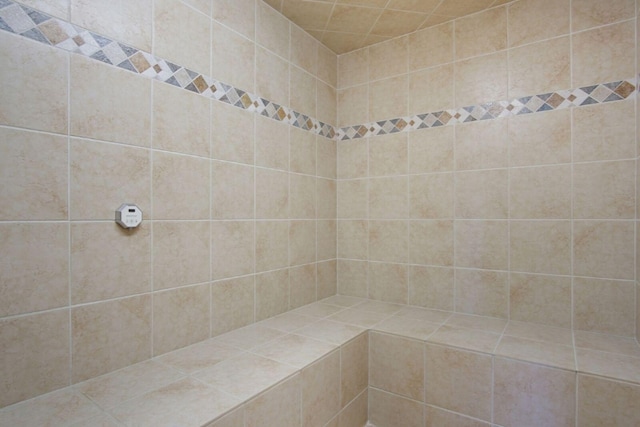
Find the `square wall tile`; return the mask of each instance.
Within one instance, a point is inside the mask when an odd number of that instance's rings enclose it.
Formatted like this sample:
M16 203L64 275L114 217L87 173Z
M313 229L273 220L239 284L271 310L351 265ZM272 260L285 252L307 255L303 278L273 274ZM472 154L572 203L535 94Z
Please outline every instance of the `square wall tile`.
M467 123L457 126L455 130L455 141L456 159L455 166L456 170L465 170L494 169L508 166L508 133L507 131L508 121L503 119L497 119L478 122Z
M441 111L450 108L454 103L454 82L452 78L454 70L453 64L449 64L414 72L409 75L409 114L423 114L429 112Z
M316 80L316 109L317 119L323 122L332 124L337 123L338 111L337 107L338 97L338 93L336 89L320 80Z
M498 219L507 218L508 214L508 170L504 169L496 170L461 172L456 173L456 185L455 189L456 197L456 218L475 219Z
M408 75L401 76L384 79L369 84L368 92L369 106L369 120L375 121L395 118L405 116L408 112L407 108L408 90Z
M246 405L244 421L240 420L242 426L251 427L272 427L301 425L301 404L300 400L301 386L301 376L297 374L259 395L255 398L249 401Z
M252 221L213 221L211 224L211 268L213 279L218 279L244 275L255 272L255 265L254 224Z
M487 10L479 13L464 17L459 18L455 23L455 45L456 59L461 59L491 53L505 49L507 46L507 7L500 7ZM491 28L491 31L484 32L481 29Z
M338 260L337 265L337 286L338 294L342 295L366 298L368 295L368 262L364 261Z
M341 219L345 218L362 219L368 218L368 180L364 179L356 180L340 180L337 184L337 216Z
M596 27L628 19L634 15L636 10L635 5L633 0L618 0L610 2L606 7L600 2L593 0L583 0L572 3L572 23L574 31L584 30L592 27Z
M322 427L336 415L341 410L340 395L340 351L335 351L302 370L300 375L302 386L302 411L303 425L311 427Z
M506 270L508 266L508 221L457 221L455 232L455 245L456 249L455 258L456 266L500 270Z
M312 117L318 118L317 108L318 104L316 95L317 87L317 79L311 74L294 66L290 66L290 107L296 111ZM333 120L331 123L335 123Z
M317 220L317 260L319 261L333 259L337 258L337 222L334 220Z
M406 73L408 60L408 37L399 37L369 46L369 80L378 80Z
M254 218L254 210L255 206L254 193L254 167L245 165L225 162L214 161L211 163L212 173L211 196L211 216L215 219L250 219Z
M414 174L421 173L440 172L453 171L454 127L448 126L415 131L409 133L409 173Z
M454 61L453 52L454 37L453 30L453 22L449 22L409 34L409 69L412 71L445 63Z
M337 231L338 257L348 259L356 259L367 260L369 251L369 222L364 220L339 220L337 224Z
M322 160L328 160L321 157L317 147L320 143L316 143L316 136L311 132L300 129L294 127L288 126L290 146L289 147L290 171L310 175L316 175L316 168L318 163Z
M340 412L338 419L338 427L345 427L365 425L368 419L368 392L365 390L347 406Z
M369 263L369 298L394 303L406 304L408 293L408 269L407 265L401 264L379 263Z
M633 219L635 215L635 183L636 163L633 159L628 161L586 163L574 165L573 176L574 217L581 219Z
M317 263L317 299L320 300L337 294L337 260L331 260L329 261Z
M316 219L316 178L312 176L294 174L290 174L289 179L289 219Z
M514 271L566 275L571 274L571 221L510 221L510 269Z
M375 332L371 332L369 336L370 343L369 360L369 385L386 391L419 401L423 401L425 396L424 345L421 341L416 341L405 338Z
M453 173L437 173L439 174L417 175L413 175L409 176L409 187L410 217L413 219L446 219L453 218L454 212L454 183L455 181Z
M340 351L341 359L341 404L343 408L365 390L367 389L369 380L369 363L368 359L369 351L369 333L363 333L353 340L342 346Z
M468 106L486 102L505 99L508 97L507 76L508 72L507 65L507 55L504 51L457 62L455 68L454 81L456 82L455 95L455 107L461 107Z
M634 222L626 221L574 221L573 241L574 259L574 274L581 276L630 280L634 278L634 238L633 234Z
M406 262L408 258L408 225L407 221L369 221L369 259L375 261L398 262Z
M337 178L341 179L368 178L368 150L369 138L364 139L360 139L345 141L341 141L337 146Z
M421 427L424 425L424 405L414 400L406 398L374 388L369 387L369 421L375 425L386 426Z
M322 44L318 43L318 66L317 77L322 81L327 83L331 88L337 88L337 82L338 56L331 50Z
M254 276L244 277L211 283L211 335L216 336L221 334L250 324L254 322Z
M289 308L291 309L299 307L316 301L317 290L316 289L316 263L295 267L289 268Z
M402 219L408 217L408 177L390 177L388 178L378 178L369 180L369 212L370 218L381 219Z
M316 261L316 221L312 220L302 220L298 221L289 221L289 265L292 266L311 263Z
M225 160L247 164L254 164L254 152L255 114L221 102L211 101L212 121L212 146L211 144L212 158L220 160Z
M341 89L369 82L369 70L368 66L369 56L369 48L365 48L349 52L339 56L338 59L338 88Z
M256 47L256 68L263 71L256 74L256 92L262 97L276 103L283 105L290 105L289 90L290 86L289 67L289 63L280 57L260 47Z
M304 30L296 25L290 25L291 35L291 62L295 65L315 76L317 75L318 67L318 52L320 44L316 39Z
M316 202L317 208L316 217L319 219L336 219L337 215L337 181L328 179L318 178L316 180L316 195L317 199Z
M256 42L288 61L290 57L290 21L280 13L263 2L256 2Z
M523 115L509 118L510 160L510 166L527 166L548 164L571 163L571 111L567 109L537 114Z
M369 141L369 176L385 176L407 174L407 155L408 157L407 137L407 133L399 133L374 138Z
M452 268L420 266L409 266L409 275L408 304L427 308L452 311L454 307L454 276Z
M254 91L255 49L255 44L233 31L213 20L212 25L212 48L215 53L212 59L212 76L221 81L245 91Z
M338 90L337 95L337 126L340 127L365 123L369 120L369 88L367 84L356 86Z
M3 128L0 131L0 150L2 154L0 161L0 179L3 184L0 190L0 220L55 220L68 218L68 198L67 194L68 168L68 156L67 139L63 137Z
M256 218L263 219L284 219L288 218L289 204L289 177L287 172L256 168L255 174L256 186Z
M640 423L640 390L639 386L586 375L578 375L578 424L586 426L597 426L609 423L616 425L632 425Z
M289 130L290 126L284 123L261 116L256 116L256 165L268 168L283 170L289 170L289 150L290 146L289 135Z
M457 269L455 275L455 311L471 314L494 317L504 318L508 318L509 281L507 272Z
M212 7L212 16L214 20L240 33L251 40L254 40L255 32L256 13L254 0L213 0Z
M409 221L409 263L416 264L440 266L453 266L454 249L453 247L454 237L454 222L450 220L435 220L431 221Z
M558 166L552 166L525 168L512 168L509 172L509 198L510 218L515 219L569 219L571 215L572 170L570 165L562 165Z
M603 280L580 278L574 278L574 318L573 325L575 329L584 330L622 336L635 336L635 322L636 310L634 298L636 282Z
M508 34L510 47L518 46L570 33L570 0L530 0L511 4L508 8Z
M510 273L510 298L509 302L510 312L510 319L518 321L536 323L565 328L572 327L571 310L572 298L571 277L565 277L533 275L516 273Z
M288 266L289 236L289 225L288 221L261 221L256 222L255 241L256 272L271 270Z
M289 309L289 269L284 269L256 275L255 295L255 319L258 321L283 313Z

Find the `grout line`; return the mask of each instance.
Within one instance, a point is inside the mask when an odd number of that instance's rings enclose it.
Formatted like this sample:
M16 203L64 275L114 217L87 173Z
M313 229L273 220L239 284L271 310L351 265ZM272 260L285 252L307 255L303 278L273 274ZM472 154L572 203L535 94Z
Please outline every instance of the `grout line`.
M72 240L71 219L72 213L71 208L72 204L71 185L71 139L70 137L71 129L71 55L69 52L66 56L67 74L67 167L67 218L64 222L67 226L67 248L68 260L67 264L68 284L68 302L69 348L68 385L73 384L73 321L72 312L73 290L72 283L73 279L72 274Z

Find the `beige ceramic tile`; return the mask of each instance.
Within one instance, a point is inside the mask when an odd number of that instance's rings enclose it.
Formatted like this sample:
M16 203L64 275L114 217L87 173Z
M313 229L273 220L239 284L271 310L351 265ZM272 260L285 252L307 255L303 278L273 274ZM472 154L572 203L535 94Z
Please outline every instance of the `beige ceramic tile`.
M446 346L455 347L467 350L475 351L492 354L500 339L500 335L496 333L487 332L476 330L444 325L429 337L429 342L446 345Z
M509 118L510 160L510 166L521 166L566 163L571 162L571 110L561 110L540 114L525 115Z
M71 21L79 26L113 38L119 41L136 47L150 53L152 46L152 0L144 0L140 2L132 3L127 2L115 5L108 5L98 0L72 0L70 4Z
M51 15L69 21L69 0L56 0L52 1L46 0L25 0L21 2L21 3Z
M319 45L318 41L302 29L295 25L291 25L291 63L305 70L313 75L317 75L318 67L318 53Z
M456 157L455 166L456 170L494 169L508 166L508 143L507 120L490 120L465 124L456 127L455 134L455 149Z
M625 221L610 222L602 221L575 221L573 233L574 261L574 274L581 276L621 279L633 279L634 275L633 261L633 248L634 244L633 227L633 222Z
M462 107L486 102L506 99L508 94L507 79L508 70L507 67L507 55L504 51L492 54L457 62L455 68L454 78L456 83L455 94L455 107Z
M378 80L407 73L408 51L408 37L400 37L391 40L373 45L369 47L369 80Z
M634 128L635 116L633 102L623 101L590 106L572 110L573 118L573 153L575 161L591 161L625 159L632 158L636 156L636 142L634 138Z
M441 325L451 317L452 313L449 311L429 309L425 309L418 307L406 306L397 313L394 317L408 318L420 322L424 322Z
M465 417L462 415L446 411L433 406L427 405L425 411L426 427L435 427L447 425L454 425L458 427L488 427L491 425L480 421Z
M339 179L364 178L368 176L368 147L369 139L356 140L347 141L341 142L337 147L337 171Z
M149 146L151 131L151 81L145 78L78 55L73 55L70 62L71 66L70 76L72 89L70 95L70 131L71 135L141 146ZM97 80L104 84L96 85Z
M432 323L425 321L421 322L413 318L405 316L393 316L377 324L373 328L373 330L396 335L408 338L412 338L420 340L425 340L438 329L440 325L436 323Z
M367 389L369 380L369 364L368 360L369 350L369 333L363 333L353 340L342 346L340 351L341 387L341 404L343 408L361 393Z
M316 178L311 176L291 174L289 178L289 186L290 196L289 205L289 218L294 219L316 219Z
M39 224L20 223L22 224L5 223L0 226L0 292L3 296L0 302L0 316L7 316L67 306L69 299L69 274L68 270L69 260L68 250L69 244L69 226L61 223Z
M316 178L316 185L317 201L316 199L317 210L316 215L318 219L335 219L337 215L337 184L335 180L324 179L322 178Z
M508 301L509 297L508 284L508 273L503 272L476 270L458 269L455 274L455 305L456 311L483 316L488 316L502 318L507 318L508 314Z
M255 15L255 0L213 0L212 5L212 16L214 20L238 32L252 40L254 39L256 18Z
M512 273L510 277L510 298L509 302L510 312L510 319L520 321L537 323L566 328L571 327L571 306L572 300L571 277L563 277L532 275Z
M330 320L358 326L366 328L369 328L385 319L391 315L361 310L350 308L333 315L328 318Z
M232 411L218 418L212 423L207 425L207 427L244 427L245 411L246 407L244 405L239 408Z
M153 299L153 355L159 355L201 341L209 337L210 319L210 303L209 299L210 289L208 284L155 293Z
M370 344L369 367L370 371L369 382L370 386L376 387L406 397L422 401L425 394L424 347L422 342L375 332L371 332L370 337Z
M576 348L576 354L577 362L579 371L600 376L632 382L637 384L640 383L640 369L639 358L603 352L581 348Z
M259 96L282 105L289 105L289 65L287 61L276 55L260 47L256 47L256 68L263 71L256 74L256 91Z
M512 168L509 172L509 198L510 218L517 219L562 219L571 217L571 166L567 165L553 166L527 168Z
M268 6L263 2L256 2L256 42L282 57L288 60L290 56L290 22L282 15L275 10Z
M290 425L300 425L301 409L300 395L301 391L301 375L296 375L286 380L261 394L246 404L246 409L244 422L243 426L250 427L264 426L274 427Z
M213 366L227 359L238 356L241 351L235 348L220 343L216 340L210 339L166 354L154 360L186 374L192 374L196 372Z
M327 83L330 87L335 88L337 87L338 57L334 52L322 44L318 44L318 66L317 77L323 82ZM331 122L335 124L335 121Z
M256 321L262 320L282 313L289 309L289 273L288 269L284 269L256 275L255 294L255 315Z
M158 152L153 152L153 170L152 174L154 219L209 219L209 213L210 209L209 202L210 191L209 187L210 173L210 162L204 159ZM189 205L189 209L183 208ZM186 187L190 191L185 191Z
M0 412L0 424L10 426L52 426L66 425L88 419L101 413L100 409L94 403L78 392L71 389L64 389L8 408Z
M593 27L600 26L628 19L634 16L636 10L635 5L633 0L618 0L609 2L606 6L596 0L579 0L572 3L572 25L573 31L578 31Z
M574 329L624 336L634 336L635 330L635 282L602 280L581 278L574 278L574 314L573 325Z
M316 137L313 133L289 126L290 136L289 156L290 160L290 171L309 175L316 175L316 169L317 165L321 160L317 151Z
M519 2L509 5L508 11L509 31L509 45L513 47L570 33L570 0L530 0Z
M296 330L296 334L312 338L334 344L341 345L365 332L365 329L352 325L341 323L331 320L321 320L312 324Z
M0 345L3 349L3 364L1 374L4 379L3 391L0 397L0 408L69 385L69 368L70 364L69 343L70 326L68 310L58 310L50 312L2 320L0 324ZM21 418L16 418L32 412L34 407L23 412L21 404L6 412L0 412L0 421L4 421L4 417L16 421ZM5 425L18 425L13 422ZM43 408L47 405L36 405Z
M405 116L407 113L408 85L408 76L404 75L398 77L394 77L374 82L369 84L368 96L369 100L369 120L383 120Z
M292 332L314 323L319 319L311 317L297 314L293 312L287 312L280 315L261 321L259 325L284 332Z
M76 382L88 379L141 361L150 357L151 343L151 320L152 303L150 294L74 308L71 313L72 331L72 350L73 364L72 381Z
M451 107L454 103L454 82L452 78L453 72L453 65L449 64L414 72L409 75L409 114L421 114L429 112L441 111Z
M318 117L317 108L317 95L316 79L312 74L291 65L290 70L290 107L296 111L312 117Z
M340 180L337 185L337 214L338 218L352 218L363 219L368 217L368 180Z
M625 22L582 32L572 36L572 44L573 88L597 83L614 81L625 78L620 76L633 75L635 67L635 63L628 53L634 49L634 41L635 27L632 21Z
M388 178L378 178L369 180L369 212L370 218L377 219L403 219L408 217L408 177L390 177Z
M124 202L133 202L143 211L143 220L153 218L151 207L151 157L148 150L132 148L111 144L107 144L72 138L70 146L70 203L71 219L78 220L113 220L115 210ZM123 175L123 170L131 171Z
M586 375L578 375L578 406L577 415L579 425L594 427L608 424L617 425L634 425L640 422L639 412L640 390L639 386Z
M575 370L575 363L573 347L547 342L537 341L505 335L502 338L494 354L523 361L531 362L548 366L570 370Z
M340 295L334 295L330 297L325 299L319 302L326 304L334 305L347 308L352 307L364 301L363 299L359 298Z
M487 421L491 420L492 388L492 356L474 353L428 344L425 348L425 372L426 394L425 402L450 410Z
M314 263L305 265L289 268L289 307L290 309L299 307L303 305L311 303L316 300L316 264Z
M254 272L254 226L253 222L247 221L213 221L211 225L212 246L211 251L212 258L211 265L213 279L217 279L243 275Z
M243 328L232 330L232 331L218 337L217 340L222 343L231 346L243 349L248 350L266 343L284 335L284 332L258 325L250 325Z
M457 221L455 233L456 261L456 266L464 267L505 270L508 265L508 225L506 221Z
M407 174L407 158L408 154L407 139L407 135L402 133L383 136L371 139L369 143L369 176L385 176Z
M368 419L368 393L366 389L355 399L344 408L339 415L338 420L338 427L361 426L366 424Z
M73 424L71 427L118 427L117 421L111 416L105 413Z
M298 314L318 318L325 318L330 316L343 310L343 307L322 303L324 302L318 302L309 304L298 309L294 313Z
M369 263L369 297L373 299L393 303L406 304L408 296L408 268L405 264L377 263Z
M337 224L335 220L319 220L317 223L317 257L318 261L335 259L337 251Z
M257 354L287 365L303 368L334 350L338 346L326 342L317 340L299 335L289 334L252 350L253 352Z
M531 426L548 425L569 426L575 424L576 380L575 373L562 370L549 368L527 363L523 363L501 358L496 358L494 364L494 421L506 426ZM525 402L537 401L538 405L530 405Z
M256 272L260 272L288 266L288 253L289 225L287 221L260 221L256 223L256 241L255 245L256 259Z
M88 397L102 408L108 410L126 401L181 379L183 374L158 362L146 361L125 368L116 372L86 381L77 385L76 389Z
M224 103L212 101L211 109L212 111L212 145L211 149L213 158L221 160L227 160L247 164L253 164L254 160L254 148L255 114Z
M567 275L571 273L571 221L511 221L509 230L510 242L510 269L514 271L549 274Z
M452 310L454 298L453 291L454 287L453 272L454 270L450 268L419 266L410 266L409 271L409 275L408 304L415 305L433 309L448 310Z
M574 331L575 346L583 348L607 352L631 356L636 357L640 357L640 345L631 337L620 337L604 334L581 331Z
M241 401L191 378L186 378L155 390L114 409L110 413L126 425L173 425L179 423L185 425L202 425L223 414L237 405Z
M5 220L46 220L67 219L68 215L67 176L68 160L67 140L63 137L4 128L0 130L0 148L2 155L0 162L0 179L3 183L0 193L0 219Z
M447 326L463 328L500 334L503 332L508 322L504 319L463 314L456 313L445 322Z
M338 116L337 123L338 126L343 126L360 124L368 121L369 117L368 111L368 98L369 90L367 84L344 89L337 91L337 112Z
M420 427L424 425L423 405L413 400L408 399L374 388L369 388L369 422L375 425L386 426Z
M441 172L449 171L453 170L454 129L452 126L421 130L409 133L409 173L418 173Z
M369 70L368 66L369 54L369 49L365 48L346 53L338 57L338 88L341 89L359 84L368 83L369 79Z
M434 220L432 221L410 221L409 226L409 262L412 264L417 264L437 266L453 266L453 247L454 225L453 221L447 220Z
M191 284L202 283L209 280L210 260L210 253L209 222L154 222L153 227L153 284L154 290L164 289Z
M283 219L288 218L289 196L289 180L288 173L280 171L256 168L255 176L256 188L256 217L260 219L269 219L274 218Z
M515 98L535 94L551 92L565 89L571 87L571 75L570 38L567 36L537 43L509 50L509 98Z
M575 165L573 175L574 218L587 219L634 219L635 211L634 197L635 193L635 160L627 161L591 163Z
M337 285L338 293L342 295L361 297L368 297L368 263L364 261L355 261L339 260L337 266Z
M454 183L455 181L453 173L437 173L439 174L417 175L413 175L409 177L410 218L414 219L440 219L453 218L454 210Z
M507 218L508 214L508 170L504 169L495 170L462 172L456 173L456 185L455 189L456 197L456 218L475 219L498 219Z
M375 312L382 314L392 315L397 313L401 311L404 307L403 305L396 303L387 302L371 300L367 300L353 307L360 310Z
M411 71L454 61L453 60L453 42L454 40L452 23L447 23L436 26L409 34L409 68Z
M75 222L71 226L71 302L77 304L151 291L151 241L150 224L143 224L134 230L124 230L114 223L85 223ZM108 252L111 256L103 256Z
M474 56L491 53L505 49L507 46L507 10L505 6L500 8L496 8L456 20L455 25L455 47L456 59L462 59ZM479 28L490 28L492 30L480 36Z
M4 59L5 65L0 73L2 80L6 82L3 92L3 98L6 105L12 105L12 108L3 108L0 112L0 123L8 125L44 130L59 133L67 133L68 87L68 54L56 49L8 33L3 31L0 35L0 54ZM40 82L36 86L33 82Z
M573 331L568 328L560 328L543 325L514 321L510 321L503 335L505 335L537 341L553 343L568 346L573 346Z
M369 221L369 259L374 261L395 262L406 262L408 257L408 244L407 240L408 224L406 221Z
M302 387L302 425L313 427L319 427L323 426L336 415L337 415L341 408L340 395L341 386L340 365L341 361L340 356L340 352L337 350L313 364L302 369L300 376Z
M212 75L221 81L243 90L250 91L254 91L255 47L253 42L239 35L235 32L222 25L214 21L212 24L212 48L215 54L212 60Z
M210 119L210 101L204 97L176 87L156 81L153 86L153 148L208 157L210 153L210 140L209 135Z

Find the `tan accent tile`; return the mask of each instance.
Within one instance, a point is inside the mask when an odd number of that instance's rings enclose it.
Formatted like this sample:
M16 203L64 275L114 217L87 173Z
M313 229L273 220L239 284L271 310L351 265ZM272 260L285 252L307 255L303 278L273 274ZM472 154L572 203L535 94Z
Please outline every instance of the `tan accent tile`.
M243 349L244 350L248 350L272 341L285 334L281 331L254 324L243 328L233 330L216 338L220 342L227 345Z
M69 301L69 274L68 270L69 260L69 228L67 224L5 223L0 226L0 295L0 317L32 312L66 306Z
M3 349L3 362L1 374L3 379L3 391L0 397L0 408L69 385L69 368L70 364L69 343L69 310L58 310L50 312L0 320L0 345ZM0 423L4 421L5 416L18 422L5 425L19 425L25 418L17 418L25 415L38 416L31 404L14 406L9 410L0 412ZM46 402L55 395L50 395L42 399Z
M224 162L213 161L211 164L212 168L212 184L211 188L212 212L212 217L216 219L244 219L253 218L254 214L254 167Z
M400 37L388 41L372 45L369 49L369 80L377 80L403 74L407 72L408 50L408 37Z
M633 336L635 331L635 282L629 282L578 278L574 278L574 318L573 325L575 329L625 336Z
M432 323L424 321L422 322L410 317L404 316L393 316L375 325L372 329L379 332L383 332L409 338L420 340L425 340L437 330L440 325L436 323Z
M406 262L408 258L408 223L405 221L369 221L369 260L392 262Z
M537 323L566 328L571 327L571 310L572 298L571 277L563 277L532 275L513 273L510 276L510 319L518 321Z
M311 176L292 174L289 177L290 194L289 207L289 219L316 219L316 178Z
M210 208L209 203L210 191L209 187L210 173L210 161L203 159L158 152L153 152L153 176L152 180L153 192L154 219L209 219ZM186 211L184 206L190 206ZM186 187L190 191L184 191Z
M254 40L255 32L255 24L256 20L255 13L255 0L213 0L212 5L212 16L214 20L237 31L252 40Z
M567 89L572 86L570 80L571 74L570 39L569 36L537 43L513 49L509 53L509 98L515 98Z
M222 344L215 340L210 339L166 354L156 359L160 362L188 375L193 373L215 365L232 357L239 355L241 351L235 348Z
M635 64L629 53L633 50L635 45L634 41L635 27L633 22L628 21L575 34L572 38L573 54L572 60L573 70L573 87L583 86L601 82L615 81L623 76L634 74Z
M455 25L455 45L456 59L462 59L474 56L491 53L505 49L507 46L507 10L505 6L500 8L495 8L476 14L456 20ZM488 27L492 30L487 31Z
M369 82L369 48L364 49L361 49L338 56L338 88L340 89Z
M96 405L80 393L69 388L67 388L35 399L12 406L0 412L0 423L7 426L18 425L49 426L78 422L99 415L101 411Z
M68 215L67 179L68 153L66 138L6 128L1 128L0 133L0 148L2 155L0 162L0 179L3 184L0 190L0 218L4 220L46 220L67 219ZM12 107L3 109L8 110L16 107Z
M134 230L125 230L114 223L77 223L71 223L71 300L73 304L90 302L151 291L151 225L144 223Z
M255 294L255 315L256 321L262 320L282 313L289 309L289 273L288 269L284 269L256 275Z
M407 115L408 83L408 75L399 76L377 81L369 84L368 95L368 102L369 120L373 121L389 119Z
M483 316L487 316L503 318L507 318L508 315L509 283L507 272L503 272L476 270L469 270L457 269L455 275L455 303L456 311Z
M368 297L368 263L365 261L355 261L339 260L337 266L337 285L338 293L342 295L361 297Z
M606 5L596 0L580 0L572 3L572 25L573 31L578 31L590 28L609 24L628 19L634 15L636 10L634 0L615 0L607 3Z
M71 313L72 331L72 350L73 364L72 381L77 382L128 366L146 359L150 357L151 343L151 319L152 303L150 295L145 295L73 308Z
M510 155L510 166L516 166L567 163L571 162L571 110L561 110L540 114L533 114L514 117L509 119Z
M634 222L624 221L611 222L603 221L574 221L574 240L573 245L574 249L574 274L581 276L620 279L634 279L633 257L634 238L633 233Z
M409 221L409 262L412 264L418 264L436 266L452 266L454 253L453 249L454 225L454 221L444 220L436 220L432 221Z
M255 174L256 186L256 217L259 219L272 219L270 218L284 219L288 218L289 200L289 177L287 172L256 168Z
M412 71L453 61L453 46L454 40L452 23L447 23L431 27L409 34L409 70Z
M573 346L556 344L556 343L537 341L505 335L501 340L494 354L514 359L570 370L576 370L575 363Z
M127 425L141 425L145 424L158 425L162 423L173 424L177 423L195 425L201 425L221 415L238 404L240 400L230 396L191 378L186 378L155 390L114 409L110 412L120 421Z
M212 102L212 129L216 129L212 134L212 157L221 160L225 160L248 164L254 164L254 126L255 114L226 104L221 102Z
M421 114L428 112L441 111L451 107L454 103L454 82L452 78L454 69L453 65L449 64L418 71L414 72L409 75L409 114Z
M248 427L260 426L269 427L276 427L290 425L301 425L301 405L299 396L301 392L301 376L297 374L259 395L255 398L246 404L245 419L242 425Z
M555 166L528 168L511 168L510 173L510 218L521 219L529 218L533 219L570 218L571 214L571 166Z
M341 404L343 408L361 393L368 388L369 368L369 332L358 335L359 336L341 347L340 351L341 363Z
M376 312L361 310L354 308L349 308L331 316L327 319L335 321L367 328L369 328L387 318L391 315L390 314L376 313Z
M592 426L605 425L609 423L613 425L631 425L640 423L640 386L612 381L602 378L594 377L587 375L578 375L578 409L577 413L579 425Z
M425 348L425 373L426 393L425 402L460 413L484 420L491 420L492 388L492 356L479 354L433 345L427 344Z
M369 367L370 371L369 386L380 388L387 391L420 401L424 399L425 387L424 346L422 342L375 332L370 332L370 342Z
M458 221L456 224L455 236L456 258L456 266L461 267L482 268L487 269L506 270L508 265L508 225L507 221Z
M427 405L425 413L426 423L426 427L435 427L449 425L460 427L488 427L491 425L474 419L464 417L463 415L457 414L443 410L433 406Z
M475 219L498 219L507 218L508 212L508 169L501 169L495 170L460 172L456 173L456 218Z
M423 404L419 403L414 400L407 399L375 388L370 388L368 393L369 399L369 422L375 425L386 426L422 427L424 424Z
M435 267L410 266L409 273L409 291L408 300L409 304L435 309L446 310L452 310L454 306L453 283L453 269L449 268Z
M500 339L500 335L496 333L487 332L479 330L468 329L454 326L449 326L445 324L429 337L429 342L458 348L486 353L493 353Z
M510 269L515 271L536 273L566 275L571 274L571 221L510 221Z
M418 173L441 172L449 171L453 170L454 129L452 126L435 128L415 131L409 133L409 173Z
M456 83L455 94L455 107L461 107L468 106L496 100L507 99L508 95L507 80L508 82L507 55L505 51L483 56L462 61L456 62L454 79Z
M532 426L541 425L575 425L576 385L576 375L572 372L513 361L497 357L494 362L494 421L504 425ZM530 401L540 402L536 405L522 404Z
M582 219L633 219L635 214L635 205L634 201L635 189L635 173L636 165L634 160L629 161L607 162L580 164L575 165L573 170L574 212L574 217Z
M211 225L212 246L211 251L211 265L213 278L216 279L238 276L254 272L254 223L247 221L213 221Z
M387 302L405 304L407 303L408 285L408 267L403 264L377 263L369 263L369 297L373 299Z
M316 301L316 263L289 268L289 310Z
M508 141L507 120L498 119L464 124L456 127L455 145L456 159L455 166L456 170L470 170L499 168L508 166Z
M389 177L387 178L378 178L369 180L369 214L372 219L403 219L408 217L408 177Z
M323 426L336 415L337 415L341 408L340 395L341 386L340 367L340 351L335 351L312 365L306 367L301 371L300 376L302 388L302 425L312 427L319 427Z
M509 31L509 46L513 47L570 33L570 0L529 0L511 4L508 9Z
M254 349L253 352L260 355L287 365L302 368L324 356L337 348L336 345L302 336L290 334L262 346Z

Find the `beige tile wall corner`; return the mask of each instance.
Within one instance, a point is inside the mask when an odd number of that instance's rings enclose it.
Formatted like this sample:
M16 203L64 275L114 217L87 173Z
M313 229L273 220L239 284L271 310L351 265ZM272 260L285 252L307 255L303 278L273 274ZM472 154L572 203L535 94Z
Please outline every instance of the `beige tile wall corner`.
M640 333L640 296L638 292L634 236L637 218L636 183L638 156L636 101L632 100L416 131L407 133L338 142L338 291L342 294L364 296L468 313L630 336ZM338 56L338 127L435 111L635 77L637 66L630 52L636 52L636 6L634 0L614 0L606 8L596 1L518 0L460 19ZM408 270L408 275L387 273Z
M0 377L7 378L0 407L158 355L336 293L336 177L337 143L203 97L1 31L0 50L7 63L0 72L6 82L0 114L0 249L0 345L2 349ZM249 91L282 103L334 124L336 113L337 57L310 36L275 13L260 0L225 0L203 1L154 0L112 5L92 0L27 1L23 3ZM146 221L135 231L123 231L112 222L115 209L123 202L138 203ZM279 71L267 79L263 63ZM12 359L12 354L28 354L28 358Z

